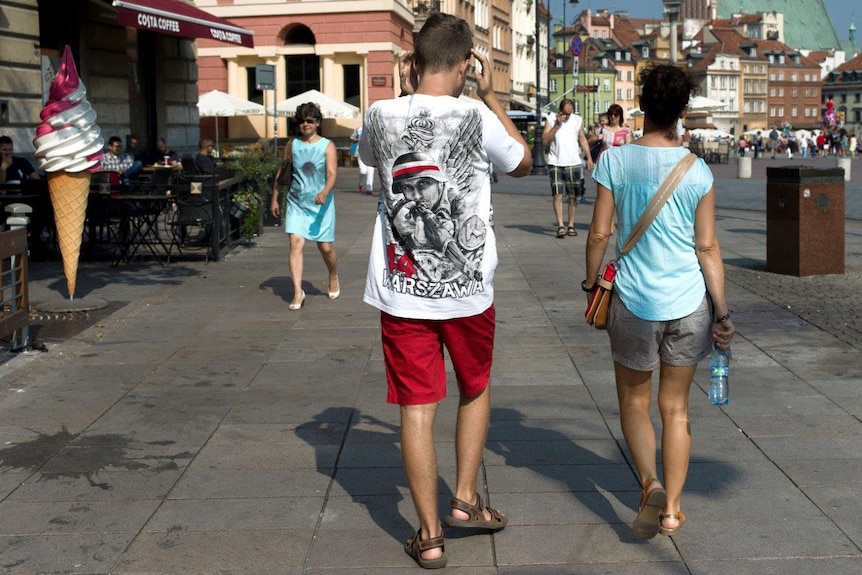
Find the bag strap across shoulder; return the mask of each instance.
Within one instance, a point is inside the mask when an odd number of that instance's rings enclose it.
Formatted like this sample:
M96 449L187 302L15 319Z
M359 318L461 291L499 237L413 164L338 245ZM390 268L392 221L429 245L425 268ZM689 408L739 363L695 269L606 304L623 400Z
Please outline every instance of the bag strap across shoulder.
M696 154L688 153L682 158L670 172L653 197L645 210L633 227L620 252L621 256L627 254L635 245L647 230L683 178L692 166L697 158Z
M285 144L284 156L284 160L291 160L292 162L292 146L294 138L292 137L287 140L289 141Z

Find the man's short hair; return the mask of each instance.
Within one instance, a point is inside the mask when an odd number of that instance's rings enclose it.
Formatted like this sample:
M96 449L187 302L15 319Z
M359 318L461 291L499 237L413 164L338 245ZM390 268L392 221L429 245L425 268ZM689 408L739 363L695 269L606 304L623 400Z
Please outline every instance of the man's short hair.
M472 34L466 21L458 17L440 12L434 12L428 18L416 37L414 48L414 58L419 71L432 73L446 71L456 67L469 58L473 44Z
M13 141L10 136L2 135L4 136L0 136L0 145L13 145Z
M122 144L122 140L120 137L116 136L111 136L108 141L108 145L109 147L113 145L114 143L118 143Z
M210 146L213 142L211 139L207 138L203 138L199 140L198 147L199 149L203 149L206 146Z

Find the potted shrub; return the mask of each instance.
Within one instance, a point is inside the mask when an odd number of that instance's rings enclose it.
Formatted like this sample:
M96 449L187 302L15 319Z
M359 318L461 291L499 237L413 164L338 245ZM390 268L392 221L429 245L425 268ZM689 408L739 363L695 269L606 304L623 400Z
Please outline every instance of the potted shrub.
M264 210L268 204L268 199L271 193L273 179L281 161L270 153L262 153L246 152L239 156L234 166L238 176L242 181L239 191L233 196L232 215L240 220L240 233L245 239L249 240L262 232Z

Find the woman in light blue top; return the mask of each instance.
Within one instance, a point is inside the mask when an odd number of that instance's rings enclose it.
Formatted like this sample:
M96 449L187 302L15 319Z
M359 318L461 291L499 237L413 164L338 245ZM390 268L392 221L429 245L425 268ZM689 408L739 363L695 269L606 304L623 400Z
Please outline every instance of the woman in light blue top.
M735 332L725 298L724 270L715 228L713 175L701 159L689 170L635 247L620 260L608 322L623 433L642 482L641 505L633 526L635 535L641 538L675 534L686 520L679 504L689 465L691 443L687 399L697 363L709 355L713 344L726 349ZM619 226L615 247L617 257L627 236L670 171L689 152L679 145L675 128L698 84L688 72L673 65L654 65L644 69L637 80L641 87L640 106L644 113L644 136L631 144L607 150L599 160L593 176L597 183L597 197L586 249L586 278L581 287L592 293L610 240L614 214ZM664 485L657 479L656 436L649 414L652 397L652 371L660 368L658 405L662 421L662 462Z
M289 264L294 290L293 300L289 306L289 310L300 310L307 294L302 290L303 250L306 240L315 241L329 273L328 294L329 299L336 299L341 294L337 273L337 254L333 244L335 237L335 207L332 193L337 173L337 155L334 143L318 134L318 128L323 117L318 105L308 102L297 107L296 113L301 137L290 140L294 174L292 183L287 195L287 212L285 216L285 230L289 237L290 247ZM278 186L277 182L273 188L271 211L274 216L279 217Z

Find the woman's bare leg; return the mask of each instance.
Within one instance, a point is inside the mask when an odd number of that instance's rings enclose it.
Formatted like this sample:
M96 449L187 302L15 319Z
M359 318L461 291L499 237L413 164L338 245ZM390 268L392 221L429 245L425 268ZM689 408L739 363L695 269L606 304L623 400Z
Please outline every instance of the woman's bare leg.
M302 278L304 261L303 260L303 251L305 240L303 237L297 234L289 234L289 243L290 247L289 256L289 268L294 289L292 304L299 305L302 299Z
M660 370L660 379L658 397L658 403L662 421L662 454L663 474L667 497L665 513L677 514L680 510L681 495L686 479L689 465L691 446L690 423L688 409L689 392L696 366L672 366L662 362ZM662 526L669 529L679 526L679 519L665 518L662 522Z
M618 398L621 416L621 425L623 434L642 482L657 480L656 460L656 441L655 430L649 416L649 411L652 399L651 382L652 372L634 370L615 362L614 363Z
M329 273L328 288L329 292L335 292L340 290L340 287L337 272L337 253L334 244L331 242L317 242L318 248L322 256Z

